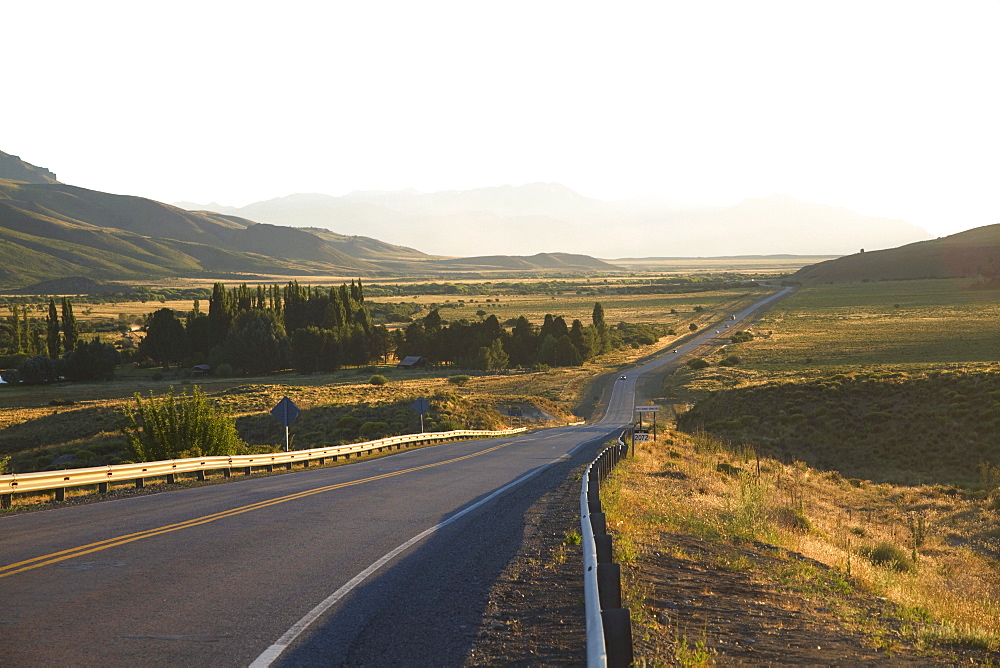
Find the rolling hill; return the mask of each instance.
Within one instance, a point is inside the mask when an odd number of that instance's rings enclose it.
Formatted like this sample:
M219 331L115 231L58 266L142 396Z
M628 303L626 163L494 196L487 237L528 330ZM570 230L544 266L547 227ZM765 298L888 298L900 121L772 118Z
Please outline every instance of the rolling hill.
M891 249L858 253L804 267L793 275L794 280L833 282L873 280L898 280L928 278L978 278L983 285L995 285L1000 283L1000 224L976 228L945 237L914 243Z

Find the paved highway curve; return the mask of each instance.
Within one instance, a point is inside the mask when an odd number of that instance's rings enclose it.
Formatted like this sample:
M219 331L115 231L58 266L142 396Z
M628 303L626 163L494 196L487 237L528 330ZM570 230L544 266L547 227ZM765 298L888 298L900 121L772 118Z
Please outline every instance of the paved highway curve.
M636 375L682 358L668 353L616 381L605 418L591 425L548 429L511 438L444 444L357 463L0 518L0 665L388 665L459 665L470 648L492 582L518 548L526 509L593 456L616 427L631 422Z

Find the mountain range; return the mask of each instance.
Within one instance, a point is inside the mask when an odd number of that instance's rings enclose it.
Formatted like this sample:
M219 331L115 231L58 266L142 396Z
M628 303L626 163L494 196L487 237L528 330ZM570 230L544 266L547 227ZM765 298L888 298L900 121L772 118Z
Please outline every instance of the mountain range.
M554 182L428 193L413 191L356 191L340 197L318 194L296 194L239 207L179 202L181 208L227 214L279 225L327 228L343 234L365 234L444 255L467 255L471 253L512 254L553 250L611 258L646 256L707 256L773 254L843 255L863 248L884 248L931 238L927 232L904 221L860 215L847 209L800 201L786 196L774 195L724 207L703 206L650 197L611 202L588 198Z
M0 154L0 288L17 288L51 279L83 277L99 281L145 281L161 277L206 277L235 280L266 280L270 276L495 276L501 273L551 275L622 271L620 266L580 253L569 252L590 234L603 244L605 258L626 246L631 257L682 256L693 234L704 239L692 255L717 256L729 253L733 236L745 240L739 256L760 248L776 254L789 239L812 239L815 247L833 237L856 246L861 240L869 250L803 268L795 277L805 281L872 280L960 276L980 277L982 285L997 285L1000 272L1000 225L981 227L944 238L904 243L927 234L902 222L865 217L846 210L779 197L749 200L733 207L702 207L649 198L610 203L586 198L556 183L425 194L414 191L353 193L341 198L319 195L297 195L235 209L211 205L192 211L140 197L108 194L60 183L53 172L27 163L16 156ZM427 254L410 246L385 242L366 234L344 234L366 216L365 230L381 230L395 242L406 241L407 229L417 240L469 238L489 254L466 257ZM548 240L560 252L510 256L502 252L509 243L518 248L533 247L528 240ZM870 250L903 237L898 248ZM330 220L343 220L344 230L329 229ZM663 241L666 232L688 240ZM259 222L250 215L285 223Z
M328 276L358 276L507 271L534 273L614 271L618 268L593 258L563 253L539 254L529 257L445 258L364 236L338 234L326 229L297 228L263 223L224 213L187 210L140 197L104 193L60 183L53 173L4 153L0 157L4 178L0 178L0 287L16 288L54 278L83 277L99 280L146 280L169 276L247 279L271 275Z

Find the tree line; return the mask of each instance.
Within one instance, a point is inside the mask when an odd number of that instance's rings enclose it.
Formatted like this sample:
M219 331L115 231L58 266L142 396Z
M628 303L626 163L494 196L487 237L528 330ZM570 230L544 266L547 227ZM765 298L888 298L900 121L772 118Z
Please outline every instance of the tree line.
M52 382L61 378L78 381L111 379L121 356L113 345L100 342L97 337L90 341L80 341L80 330L74 314L72 302L64 296L58 309L54 298L50 298L46 319L30 318L27 306L11 305L11 314L0 330L0 343L5 352L0 362L0 368L17 367L5 371L3 377L6 382L22 381L31 384Z
M511 329L507 331L493 314L474 323L464 319L446 324L436 308L423 318L394 333L396 355L401 359L406 356L420 356L432 363L450 363L462 368L489 370L502 370L514 367L529 367L542 365L550 367L577 366L596 356L614 349L655 343L664 334L674 332L653 325L620 323L614 327L607 324L602 303L594 304L590 324L585 326L578 318L568 325L563 317L546 314L541 327L535 327L524 315L514 319Z
M645 324L608 325L601 302L595 303L589 325L577 319L568 324L562 316L547 314L538 328L523 315L502 325L494 314L479 320L444 321L438 309L394 332L373 323L361 279L330 288L310 287L292 281L285 285L241 285L228 288L217 282L211 290L206 313L197 299L187 314L164 307L145 316L143 337L136 356L164 366L206 364L215 372L257 374L291 368L303 373L325 372L416 355L433 364L448 364L468 369L501 370L516 367L557 367L578 365L612 349L653 343L668 330ZM62 376L75 381L111 377L120 356L113 346L97 341L81 345L70 300L63 298L61 319L54 300L50 300L48 318L43 322L29 321L26 307L13 306L8 331L8 350L22 355L19 378L28 382L50 382Z
M146 335L139 347L139 355L167 366L187 360L207 364L215 369L228 366L230 370L246 373L261 373L292 367L304 372L331 371L346 365L361 365L388 360L390 336L386 326L375 325L364 301L364 288L360 280L327 289L304 286L293 280L284 286L274 285L253 287L243 284L228 289L221 283L214 284L209 300L207 313L201 312L200 300L195 300L193 309L181 318L170 308L159 309L147 316Z

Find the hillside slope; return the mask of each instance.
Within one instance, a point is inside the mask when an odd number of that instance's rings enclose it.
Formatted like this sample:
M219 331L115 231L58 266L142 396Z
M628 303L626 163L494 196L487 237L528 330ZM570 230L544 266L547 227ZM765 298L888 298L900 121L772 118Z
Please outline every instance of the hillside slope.
M862 252L804 267L793 275L794 279L810 281L833 282L873 280L896 280L926 278L977 278L985 284L996 283L1000 277L1000 224L980 227L945 237L878 251Z

